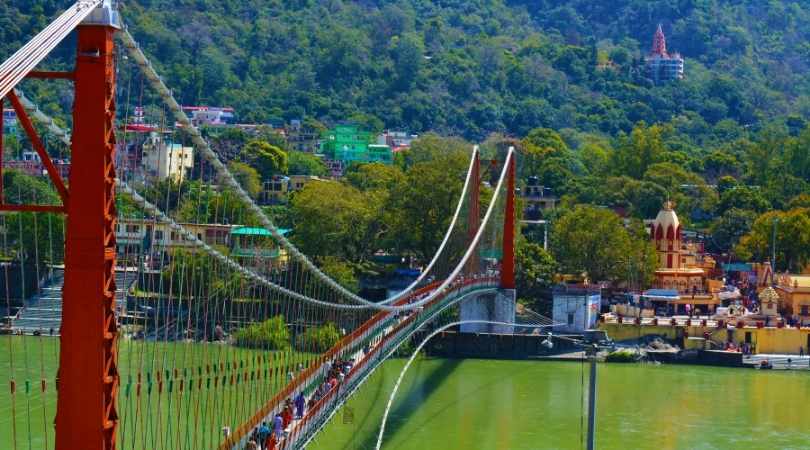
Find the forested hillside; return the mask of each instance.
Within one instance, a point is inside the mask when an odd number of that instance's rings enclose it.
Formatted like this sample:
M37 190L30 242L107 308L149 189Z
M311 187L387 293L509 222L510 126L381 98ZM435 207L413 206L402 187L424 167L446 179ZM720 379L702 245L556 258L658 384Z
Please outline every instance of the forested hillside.
M234 106L240 121L258 123L302 118L328 125L350 119L371 129L400 128L428 136L421 145L434 149L468 146L479 141L490 155L508 143L519 147L521 179L535 174L562 199L557 216L573 213L588 221L602 214L578 207L583 204L607 207L636 219L653 218L664 200L673 200L685 225L709 233L711 250L745 259L761 260L769 255L771 225L779 220L777 268L798 270L810 261L810 66L810 14L803 0L407 0L393 1L287 0L126 0L121 7L124 20L183 104ZM17 0L0 4L0 57L7 57L71 1L65 0ZM344 197L347 217L368 217L369 230L355 230L334 248L352 249L332 252L345 259L382 249L415 253L415 248L395 248L403 239L374 226L392 221L383 211L351 210L369 205L362 186L347 180L353 193ZM686 79L656 86L644 76L643 61L659 22L668 38L668 48L685 56ZM48 113L68 119L71 97L59 92L60 83L27 82L26 89ZM416 169L407 165L377 175L397 182L383 183L391 198L397 198L437 162ZM281 213L304 236L308 202L331 209L315 195L302 195ZM119 104L139 102L137 71L121 63ZM567 262L563 250L552 250L565 271L582 273L581 262ZM58 67L73 46L67 42L47 63ZM361 231L379 239L361 250L353 246ZM302 155L290 151L290 167L301 166ZM446 141L430 133L467 138L468 142ZM437 171L434 185L446 183L448 172ZM610 215L604 223L621 223Z
M795 113L810 114L808 67L810 60L810 14L800 1L724 0L546 0L524 1L470 0L330 1L216 0L126 0L122 6L124 19L185 104L234 105L242 121L311 117L328 122L352 117L375 127L402 127L419 133L430 130L479 140L494 131L522 136L536 126L612 134L630 130L636 121L664 122L676 117L689 121L690 135L706 135L706 128L728 118L743 126L759 126L764 119ZM0 54L5 57L72 0L25 0L0 4ZM670 47L686 57L686 81L656 88L643 78L638 62L649 49L657 23L663 23Z

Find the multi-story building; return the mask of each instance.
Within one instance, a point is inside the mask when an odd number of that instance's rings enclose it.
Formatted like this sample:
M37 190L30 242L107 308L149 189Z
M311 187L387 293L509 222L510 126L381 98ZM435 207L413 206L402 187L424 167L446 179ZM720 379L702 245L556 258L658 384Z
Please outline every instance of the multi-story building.
M413 141L417 139L418 135L408 133L404 131L392 131L388 130L381 134L377 138L377 144L389 146L394 153L409 149Z
M788 318L794 323L799 323L804 326L810 324L810 275L804 274L785 274L776 275L776 284L775 289L779 296L780 308L784 317Z
M3 114L2 121L3 119L4 132L12 133L16 132L17 122L16 112L12 109L3 109Z
M189 247L194 244L175 231L167 224L148 219L136 219L121 217L116 224L116 239L118 254L123 255L134 255L141 251L148 252L152 249L159 248L165 248L172 249ZM210 245L228 246L230 242L230 233L232 229L239 227L239 225L211 224L189 224L181 224L195 234L198 239Z
M23 151L22 155L20 159L7 159L3 161L3 167L9 169L17 170L31 176L40 177L48 176L47 171L38 153L34 151ZM69 176L70 166L70 161L65 159L60 159L52 158L52 162L62 180L67 180Z
M264 229L239 225L183 223L183 227L194 233L197 239L209 245L229 248L232 256L240 258L254 267L269 268L276 267L286 262L286 253L272 237L271 233ZM189 248L196 244L171 228L168 224L145 219L120 218L116 226L117 251L120 259L131 263L140 255L149 255L151 261L158 261L161 252L171 252L175 250ZM289 233L289 229L279 229L282 235ZM159 269L159 263L153 263L154 269Z
M684 78L684 59L677 53L668 53L666 45L666 38L661 27L660 23L653 39L653 45L650 53L645 59L647 76L657 84L664 83Z
M270 180L263 183L263 189L260 198L261 202L267 204L280 204L287 203L289 194L302 189L309 183L315 181L328 181L316 176L304 175L291 175L289 176L275 176Z
M340 161L344 166L357 162L361 163L378 162L389 164L393 162L392 148L385 144L373 144L371 133L359 130L358 126L350 125L339 125L324 134L320 145L320 152L324 154L327 159L334 161Z
M279 204L286 203L288 193L290 189L290 181L289 177L281 175L275 175L269 180L263 182L263 188L259 199L262 204Z
M315 153L318 149L318 143L321 135L315 130L304 125L300 119L295 119L290 121L290 123L285 129L287 139L287 143L290 149L302 152Z
M193 159L194 153L193 147L185 147L179 144L164 141L157 133L153 133L147 141L143 144L142 163L146 172L149 176L156 177L162 180L170 178L176 181L183 181L186 177L189 170L193 167L194 161Z
M543 218L545 211L554 209L559 199L555 196L550 188L545 187L540 184L540 179L536 176L529 176L525 188L521 192L521 197L524 204L524 216L526 220L539 220Z
M205 125L210 125L214 126L232 123L235 117L235 112L233 108L227 107L188 106L183 106L182 108L185 113L190 115L192 123L196 126Z

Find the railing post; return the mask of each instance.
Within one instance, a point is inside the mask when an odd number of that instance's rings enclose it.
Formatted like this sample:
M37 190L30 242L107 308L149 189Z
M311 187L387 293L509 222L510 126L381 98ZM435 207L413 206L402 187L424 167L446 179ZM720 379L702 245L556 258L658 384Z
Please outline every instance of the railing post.
M118 25L109 2L105 2L78 29L74 112L74 130L71 156L70 199L67 205L68 214L66 236L65 274L56 420L56 450L114 450L118 417L115 405L119 382L116 350L117 326L114 312L115 292L115 247L114 160L115 140L114 133L115 105L114 34Z

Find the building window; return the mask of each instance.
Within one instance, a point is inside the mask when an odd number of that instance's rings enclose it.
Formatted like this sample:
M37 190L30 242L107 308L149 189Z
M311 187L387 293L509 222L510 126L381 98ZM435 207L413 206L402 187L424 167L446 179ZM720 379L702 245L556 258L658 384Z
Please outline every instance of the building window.
M126 225L126 232L129 233L138 233L140 230L140 226L138 225Z
M175 232L171 232L171 233L170 237L171 241L178 241L178 234Z
M807 316L810 315L810 305L802 305L801 308L801 313L799 313L803 316Z
M572 313L568 313L567 318L567 322L569 326L574 324L574 314Z
M155 233L155 240L160 241L162 241L164 237L164 232L161 230L156 230Z

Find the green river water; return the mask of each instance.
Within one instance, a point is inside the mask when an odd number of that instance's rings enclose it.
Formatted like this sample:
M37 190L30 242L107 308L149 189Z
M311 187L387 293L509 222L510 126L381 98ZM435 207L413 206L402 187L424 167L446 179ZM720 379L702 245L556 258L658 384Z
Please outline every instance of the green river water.
M810 449L810 373L690 366L623 364L601 364L598 369L598 404L597 449ZM587 390L587 366L574 362L466 360L421 360L412 365L392 409L383 446L385 450L562 449L585 448L581 437L584 433L583 383ZM309 448L317 450L348 450L373 449L384 405L404 361L395 359L378 371L322 432Z

